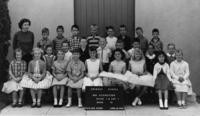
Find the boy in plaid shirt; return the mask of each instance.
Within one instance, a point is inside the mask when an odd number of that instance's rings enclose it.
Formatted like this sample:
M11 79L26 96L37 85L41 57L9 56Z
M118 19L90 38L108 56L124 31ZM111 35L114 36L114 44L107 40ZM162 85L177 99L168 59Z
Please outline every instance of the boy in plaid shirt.
M79 35L79 27L76 25L72 25L71 29L72 37L69 41L70 49L70 51L72 51L76 49L79 49L80 47L80 43L81 37Z

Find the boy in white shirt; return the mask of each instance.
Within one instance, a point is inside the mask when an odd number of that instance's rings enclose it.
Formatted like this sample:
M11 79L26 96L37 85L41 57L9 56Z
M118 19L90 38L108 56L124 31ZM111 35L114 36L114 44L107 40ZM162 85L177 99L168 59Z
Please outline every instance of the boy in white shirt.
M111 50L106 46L107 44L107 42L105 38L101 38L99 42L99 48L98 46L97 51L98 57L102 63L103 67L104 72L105 71L108 71L109 65L109 59L111 56Z

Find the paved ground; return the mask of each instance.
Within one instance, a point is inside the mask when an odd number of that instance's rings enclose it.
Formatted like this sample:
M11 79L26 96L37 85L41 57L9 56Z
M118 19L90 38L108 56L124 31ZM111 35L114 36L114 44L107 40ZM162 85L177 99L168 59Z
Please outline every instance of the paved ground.
M87 111L82 108L82 109L76 107L66 108L65 107L59 108L55 108L51 106L44 106L41 108L30 108L30 106L25 106L21 108L13 108L10 106L8 106L1 111L0 116L199 116L200 114L200 104L194 103L195 104L191 104L185 109L178 109L177 107L173 106L170 107L169 110L161 110L155 105L147 105L135 107L128 106L124 109L126 110L116 111L104 111L100 110L100 111L95 110L91 111Z

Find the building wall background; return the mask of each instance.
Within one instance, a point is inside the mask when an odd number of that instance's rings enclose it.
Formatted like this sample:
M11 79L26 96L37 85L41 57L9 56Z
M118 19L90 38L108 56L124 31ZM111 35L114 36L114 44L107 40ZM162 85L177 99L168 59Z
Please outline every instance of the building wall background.
M165 46L170 42L174 42L176 44L177 48L179 48L183 49L185 60L189 62L191 74L190 78L192 82L194 91L200 95L200 70L199 72L200 66L200 59L199 61L200 53L200 22L199 24L200 18L199 12L200 10L200 1L198 0L136 0L136 13L135 26L140 26L144 28L144 33L147 38L150 39L152 38L151 31L154 28L159 28L160 30L160 37L163 42Z

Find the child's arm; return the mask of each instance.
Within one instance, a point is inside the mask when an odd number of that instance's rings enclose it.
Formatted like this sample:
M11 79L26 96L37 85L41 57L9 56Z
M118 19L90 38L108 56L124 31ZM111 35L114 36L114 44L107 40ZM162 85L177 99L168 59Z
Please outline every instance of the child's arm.
M189 67L188 63L186 63L185 68L185 74L183 78L186 79L190 80L189 79L190 71L189 72Z
M103 66L101 61L100 63L100 67L99 68L101 73L103 70Z
M109 59L112 55L112 53L110 49L109 50L108 55Z
M158 71L157 73L158 67L157 63L156 65L155 63L153 71L153 76L155 80L157 77Z
M32 63L32 60L28 65L28 74L29 78L33 79L34 81L33 74L31 72L32 65L31 67Z
M166 66L166 73L169 80L169 81L173 81L172 80L170 73L169 65L167 63Z
M126 72L126 62L125 65L122 70L122 74L125 74Z
M40 80L44 79L46 75L46 66L44 62L43 65L43 73L42 71L41 79Z
M128 65L128 70L131 71L131 66L130 61Z
M74 76L73 78L72 74L71 64L70 61L67 67L67 72L69 79L72 79L70 80L75 81Z
M81 63L82 67L81 65L81 74L78 78L77 81L78 81L83 78L85 74L84 75L85 71L85 68L84 63Z
M52 69L52 73L53 77L57 78L56 77L56 72L55 74L56 68L54 63L53 62Z
M9 74L14 81L17 81L17 78L13 75L12 70L12 65L11 67L12 61L11 64L9 66Z
M173 80L178 80L180 78L173 72L175 71L175 67L173 61L170 65L170 72Z
M85 72L86 77L89 77L88 73L87 60L85 62L85 67L86 71L85 69L86 74Z
M109 68L108 72L113 72L112 62L109 66Z
M145 63L143 67L144 69L143 75L146 75L147 74L146 63Z

